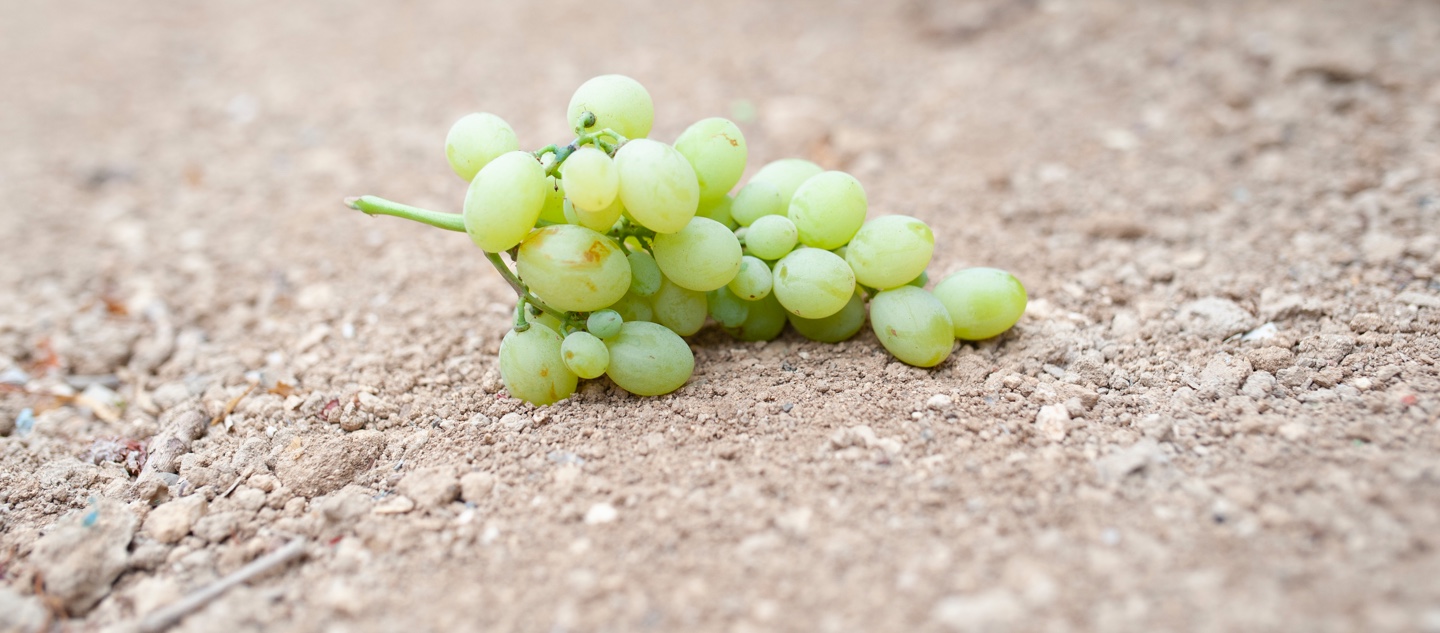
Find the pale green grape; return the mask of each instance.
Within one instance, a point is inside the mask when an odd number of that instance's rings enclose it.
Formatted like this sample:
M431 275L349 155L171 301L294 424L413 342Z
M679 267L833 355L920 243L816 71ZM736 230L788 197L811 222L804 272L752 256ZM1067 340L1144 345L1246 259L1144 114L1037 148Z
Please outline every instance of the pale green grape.
M752 181L739 190L731 206L731 215L733 219L739 226L746 227L761 217L769 215L785 215L787 208L780 192L775 185L765 182L756 182Z
M519 149L518 140L512 128L501 117L488 113L472 113L461 118L452 125L446 137L446 154L448 162L457 175L469 183L483 167L499 156Z
M695 217L679 232L657 234L652 242L654 258L661 271L679 286L695 291L704 292L724 286L734 277L739 268L743 252L740 244L734 233L718 222L702 217Z
M561 344L561 356L565 366L580 378L589 379L596 378L605 373L609 362L609 352L605 343L595 335L584 331L575 331L566 336Z
M731 195L726 195L714 201L701 203L697 211L697 216L705 217L719 222L732 231L739 227L732 216L732 210L734 199Z
M928 284L929 279L928 272L922 271L919 276L907 283L906 285L924 288L926 284Z
M698 331L704 324L707 313L707 305L705 293L687 289L680 286L667 279L663 279L660 290L650 298L654 316L654 321L670 329L681 336L688 336Z
M818 319L830 316L841 310L854 294L856 279L850 268L841 258L826 250L808 248L794 251L775 264L773 271L773 284L772 293L787 311L806 318Z
M502 379L508 393L514 397L536 405L547 405L572 395L577 387L577 376L563 362L561 352L562 339L555 331L543 325L532 322L525 332L509 331L502 340L499 353L499 367Z
M750 183L762 182L772 184L781 195L781 214L785 214L797 189L808 179L821 173L823 169L811 161L797 158L788 158L774 161L765 165L751 177Z
M592 212L582 210L574 206L568 198L563 203L564 218L566 223L579 225L601 233L607 233L612 229L624 212L624 208L617 195L611 205L599 211Z
M748 316L748 303L735 295L727 286L706 293L708 311L711 317L724 328L738 328L744 323Z
M745 247L751 255L766 260L778 260L793 250L797 243L797 229L795 224L785 216L769 215L757 219L749 226L745 236Z
M539 220L545 222L553 224L563 224L568 222L565 212L565 196L563 188L559 180L554 177L547 177L545 183L545 198Z
M689 161L697 177L702 204L715 201L724 196L737 184L743 174L747 157L747 146L745 138L736 125L727 119L715 117L704 119L693 124L678 137L673 146Z
M884 290L902 286L919 276L926 268L934 252L934 235L929 226L916 218L900 215L891 215L874 219L864 224L848 245L846 260L854 271L857 282L867 287Z
M590 333L602 339L612 338L619 333L620 327L623 322L622 316L616 311L612 309L604 309L591 313L587 319L586 328Z
M747 255L742 260L740 269L736 275L726 287L737 297L746 301L755 301L769 295L772 289L773 281L773 274L768 264L756 257Z
M904 285L897 288L880 292L872 298L870 305L870 318L873 330L884 347L900 361L919 367L933 367L949 357L954 345L954 328L946 308L935 296L920 288Z
M546 176L538 161L528 152L514 151L503 154L486 164L473 179L465 197L463 220L466 231L474 243L486 252L496 253L505 251L520 243L534 226L539 218L546 199Z
M584 112L590 112L596 116L596 121L591 130L609 128L630 139L639 139L647 136L652 127L654 115L653 102L649 94L640 83L629 77L621 75L603 75L590 79L580 86L571 98L567 111L567 121L574 127Z
M745 303L747 311L746 318L739 327L726 327L725 331L733 337L745 341L773 340L781 334L787 321L786 311L772 293L759 300Z
M562 311L589 312L610 306L624 296L631 284L631 269L617 244L608 237L584 227L566 224L549 226L536 230L521 243L517 258L517 273L531 291L552 307Z
M651 254L643 250L632 250L627 257L632 273L630 292L641 297L649 297L653 295L660 289L663 279L663 275L654 258Z
M654 321L653 309L647 297L643 297L636 294L632 291L626 294L618 301L609 308L620 314L624 322L641 321Z
M847 340L863 329L866 317L864 300L857 294L852 294L850 301L838 312L830 316L819 319L807 319L789 313L789 322L796 331L807 338L821 342L834 343Z
M543 325L558 333L563 333L565 330L562 320L549 312L544 312L537 309L532 306L526 314L526 320L531 323Z
M669 145L646 139L628 141L615 155L615 163L619 177L619 196L629 214L637 223L658 233L672 233L682 230L695 215L699 204L699 189L695 174L685 157Z
M619 335L607 342L610 354L610 362L606 373L616 385L636 395L653 396L671 392L683 386L694 371L694 356L685 340L669 329L659 324L643 322L625 322Z
M992 268L970 268L956 272L940 282L934 289L934 294L946 308L954 324L954 336L964 340L982 340L997 336L1011 328L1023 314L1027 304L1026 290L1017 278L1008 272Z
M563 184L565 195L578 210L592 212L601 211L612 205L618 195L619 179L613 159L604 152L592 146L585 146L572 153L561 166Z
M805 180L796 191L788 207L788 216L797 228L800 242L813 247L825 249L835 249L848 243L864 223L868 207L865 191L859 182L849 174L837 171L827 171Z

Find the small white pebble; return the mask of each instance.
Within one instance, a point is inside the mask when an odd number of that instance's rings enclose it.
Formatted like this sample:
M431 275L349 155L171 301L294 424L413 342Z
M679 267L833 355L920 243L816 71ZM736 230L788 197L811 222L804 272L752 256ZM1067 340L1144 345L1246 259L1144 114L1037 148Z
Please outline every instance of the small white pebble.
M926 407L933 410L942 410L950 408L953 404L953 399L944 394L935 394L928 399L926 403Z
M591 506L586 512L583 520L585 524L593 525L614 522L618 516L618 512L613 505L606 503L598 503Z

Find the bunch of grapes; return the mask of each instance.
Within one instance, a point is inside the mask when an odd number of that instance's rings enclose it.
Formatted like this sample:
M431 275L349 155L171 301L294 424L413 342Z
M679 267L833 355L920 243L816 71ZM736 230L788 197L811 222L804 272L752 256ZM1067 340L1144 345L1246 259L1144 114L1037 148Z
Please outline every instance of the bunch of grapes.
M682 387L693 373L694 355L683 337L697 333L711 318L736 339L751 341L775 339L788 324L805 338L834 343L854 337L868 321L882 345L901 362L931 368L950 356L956 339L977 340L994 337L1016 324L1026 305L1026 291L1011 274L992 268L963 269L926 291L926 271L935 249L933 230L917 218L893 214L869 220L866 192L854 177L795 157L766 164L738 191L748 154L745 138L733 121L709 117L690 126L671 145L648 138L655 112L648 92L629 76L607 75L588 80L575 93L566 112L577 136L569 144L522 152L511 126L493 114L475 113L456 121L446 138L446 155L453 170L470 183L461 215L429 211L370 196L346 199L349 206L367 213L397 216L468 234L518 295L513 328L504 336L499 353L499 372L510 395L541 406L573 395L579 380L603 376L636 395L661 395Z

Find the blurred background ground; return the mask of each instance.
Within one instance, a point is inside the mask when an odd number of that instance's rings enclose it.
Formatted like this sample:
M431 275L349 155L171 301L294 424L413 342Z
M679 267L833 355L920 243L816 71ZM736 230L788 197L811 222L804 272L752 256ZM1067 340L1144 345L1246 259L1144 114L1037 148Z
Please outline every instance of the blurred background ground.
M310 540L307 559L231 592L183 622L179 630L820 630L1359 630L1440 630L1440 24L1436 2L1138 2L998 1L637 3L90 3L7 0L0 21L0 198L0 621L3 629L127 630L146 614L300 535ZM671 140L692 121L715 114L739 119L751 147L751 167L795 154L857 175L876 213L909 213L932 224L939 243L931 278L974 264L1009 268L1029 286L1032 307L1017 329L995 341L966 345L931 372L895 364L869 333L832 347L787 334L771 344L735 343L711 326L692 339L698 372L677 394L641 400L594 381L567 403L539 410L502 396L493 356L508 322L509 292L464 237L343 209L341 197L369 193L454 211L465 191L440 150L450 122L475 109L504 116L528 149L565 139L564 105L583 79L613 71L639 78L656 100L655 138Z

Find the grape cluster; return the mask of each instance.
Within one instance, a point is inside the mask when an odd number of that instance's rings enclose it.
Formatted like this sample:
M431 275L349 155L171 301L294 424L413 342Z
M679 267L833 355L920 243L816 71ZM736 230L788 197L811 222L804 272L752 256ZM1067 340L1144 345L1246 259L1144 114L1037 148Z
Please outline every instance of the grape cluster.
M349 206L371 214L393 215L468 234L518 295L513 328L502 339L499 370L510 395L535 404L550 404L574 394L579 380L604 376L634 395L661 395L682 387L694 371L694 355L683 337L697 333L711 318L731 336L746 341L774 340L788 324L804 337L832 344L855 336L868 321L882 345L899 360L918 367L934 367L950 355L956 339L977 340L994 337L1016 324L1026 306L1026 291L1011 274L990 267L961 270L925 291L935 243L931 228L916 218L893 214L868 220L868 199L856 178L794 157L765 164L738 191L748 154L745 138L734 122L712 117L692 124L671 145L647 138L655 116L650 94L629 76L605 75L586 81L573 95L566 113L577 137L567 145L522 152L512 127L494 114L476 113L460 118L446 136L446 156L455 173L470 182L461 215L428 211L369 196L348 199Z

